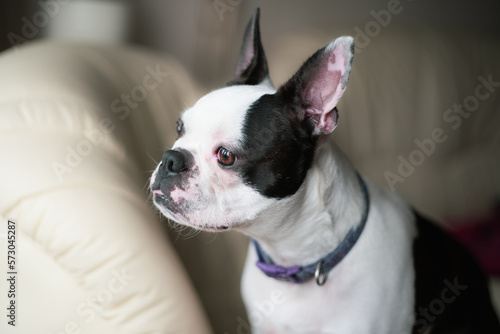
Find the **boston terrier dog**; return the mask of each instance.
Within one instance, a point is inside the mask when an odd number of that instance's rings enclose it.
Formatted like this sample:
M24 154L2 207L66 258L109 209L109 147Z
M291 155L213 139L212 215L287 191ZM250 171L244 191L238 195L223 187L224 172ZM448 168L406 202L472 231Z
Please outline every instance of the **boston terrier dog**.
M346 88L353 58L353 37L340 37L314 53L286 83L275 90L269 77L268 66L260 38L258 8L246 28L234 79L225 86L204 96L193 106L185 111L177 123L178 138L172 148L165 152L151 179L154 205L167 217L180 224L204 231L238 230L252 238L242 280L242 291L253 333L337 333L342 334L385 333L500 333L500 326L491 303L486 278L468 252L434 225L425 220L397 195L374 184L360 175L341 151L325 137L336 128L338 121L338 103ZM266 307L266 316L254 316Z

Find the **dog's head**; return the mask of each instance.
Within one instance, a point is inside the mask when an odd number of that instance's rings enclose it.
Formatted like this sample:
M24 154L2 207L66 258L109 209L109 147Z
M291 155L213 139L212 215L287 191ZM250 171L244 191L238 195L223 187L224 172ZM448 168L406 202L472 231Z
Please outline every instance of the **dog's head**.
M171 150L165 152L151 179L154 203L164 215L179 223L199 229L217 231L239 226L252 220L275 203L296 193L302 184L313 162L318 140L336 128L338 116L336 106L346 87L353 57L353 39L349 37L338 38L312 55L292 77L276 91L269 78L267 62L260 38L259 25L259 10L256 10L246 29L234 79L223 88L214 91L201 98L195 105L184 112L177 123L178 138Z

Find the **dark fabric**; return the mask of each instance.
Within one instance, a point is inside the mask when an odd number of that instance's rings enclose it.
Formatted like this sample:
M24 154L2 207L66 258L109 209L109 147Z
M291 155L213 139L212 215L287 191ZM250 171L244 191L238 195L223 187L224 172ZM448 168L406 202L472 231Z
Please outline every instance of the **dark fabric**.
M474 258L464 247L438 227L417 213L415 213L418 233L413 246L416 276L415 287L415 323L412 333L426 333L427 329L432 328L431 333L445 333L496 334L500 333L500 326L491 302L486 278Z

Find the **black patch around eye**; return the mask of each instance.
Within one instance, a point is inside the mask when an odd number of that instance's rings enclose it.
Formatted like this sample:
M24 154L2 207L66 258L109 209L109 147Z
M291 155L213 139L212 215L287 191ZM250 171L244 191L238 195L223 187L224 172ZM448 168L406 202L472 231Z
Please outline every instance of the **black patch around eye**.
M243 128L243 147L242 152L235 152L244 157L245 162L238 169L244 181L265 196L275 198L283 198L294 194L302 184L311 165L313 160L317 137L310 136L312 131L310 122L297 117L297 111L290 109L292 105L285 103L282 96L278 94L264 95L253 104L247 112Z
M185 131L184 128L184 124L182 120L180 119L178 119L176 123L176 127L177 137L179 138L183 135Z

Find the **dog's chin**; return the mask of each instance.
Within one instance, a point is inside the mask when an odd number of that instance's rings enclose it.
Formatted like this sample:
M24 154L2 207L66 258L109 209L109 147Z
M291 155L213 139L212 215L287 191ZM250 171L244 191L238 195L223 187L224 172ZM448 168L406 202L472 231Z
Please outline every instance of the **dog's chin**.
M187 226L194 229L203 231L208 232L222 232L230 230L233 227L229 224L225 225L209 224L203 223L205 224L196 224L192 223L187 219L183 218L181 219L176 219L178 218L171 219L177 223L183 225Z
M218 232L227 231L232 228L232 224L228 223L203 223L193 222L193 220L198 221L203 219L203 215L200 214L200 219L194 219L197 215L190 213L188 214L184 212L165 196L155 194L153 198L153 202L155 205L165 217L181 225L184 225L194 229L199 230L210 232Z
M229 224L225 225L209 224L196 224L192 223L187 219L184 217L178 217L178 215L177 214L175 218L170 215L166 215L168 218L181 225L187 226L194 229L203 231L208 232L222 232L230 230L233 227Z

